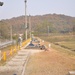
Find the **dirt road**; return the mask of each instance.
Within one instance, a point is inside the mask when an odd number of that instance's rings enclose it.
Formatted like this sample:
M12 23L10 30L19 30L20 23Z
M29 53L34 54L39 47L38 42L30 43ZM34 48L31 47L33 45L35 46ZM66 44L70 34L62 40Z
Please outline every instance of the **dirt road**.
M68 75L68 73L69 71L74 70L75 72L75 59L74 59L67 55L52 49L49 50L51 51L45 51L38 53L34 54L31 56L29 61L27 65L26 71L26 75Z

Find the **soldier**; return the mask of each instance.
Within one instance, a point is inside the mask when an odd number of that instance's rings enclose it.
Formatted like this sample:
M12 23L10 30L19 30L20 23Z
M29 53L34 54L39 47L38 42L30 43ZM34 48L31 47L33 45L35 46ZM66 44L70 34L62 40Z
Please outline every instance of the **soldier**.
M19 36L18 40L18 44L21 48L22 44L22 38L23 37Z

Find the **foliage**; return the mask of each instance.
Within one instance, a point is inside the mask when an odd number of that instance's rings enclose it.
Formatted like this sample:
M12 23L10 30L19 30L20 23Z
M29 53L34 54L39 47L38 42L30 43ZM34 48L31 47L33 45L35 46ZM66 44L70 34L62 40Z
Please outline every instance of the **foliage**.
M72 33L70 34L64 34L54 33L46 36L46 34L40 35L38 36L37 34L38 38L39 36L40 38L52 43L60 42L65 41L75 41L75 37Z
M9 29L10 30L8 25L4 22L0 21L0 37L3 38L8 38L10 34L9 31L10 33Z
M73 17L63 15L59 14L61 15L53 14L48 14L44 15L41 15L37 16L39 15L35 16L31 16L31 30L34 31L34 35L36 33L37 34L41 34L46 33L47 35L48 32L50 33L68 33L75 32L75 18ZM2 21L9 25L12 25L13 34L17 34L22 33L22 35L25 31L25 19L24 21L25 17L23 16L19 16L21 17L15 17L8 20L4 20ZM27 19L28 30L29 32L29 16ZM49 31L48 30L48 26L49 27Z

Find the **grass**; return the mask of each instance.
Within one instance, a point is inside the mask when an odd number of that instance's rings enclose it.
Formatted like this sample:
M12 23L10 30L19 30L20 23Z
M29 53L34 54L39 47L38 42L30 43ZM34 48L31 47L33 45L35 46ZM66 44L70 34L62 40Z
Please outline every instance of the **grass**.
M75 57L75 52L66 48L62 47L58 45L56 45L53 43L51 43L51 49L52 48L62 53L64 53L70 56ZM47 47L48 48L50 47L48 46L50 43L50 42L45 42L45 44ZM75 48L75 47L71 47L74 48ZM67 43L69 43L68 41ZM74 44L74 43L73 42L73 44ZM68 45L68 47L69 47L69 46Z
M53 36L49 35L51 36L40 36L40 38L52 43L56 42L67 41L75 41L75 37L70 35L53 35L55 36L51 35Z
M54 35L56 34L52 35L54 34L47 36L39 36L40 38L48 42L46 43L47 47L49 43L51 43L51 47L63 53L67 53L69 55L74 55L75 57L75 51L74 53L75 47L75 36L73 35L67 35L69 34L64 35L60 34L62 35L59 34L57 35L58 34Z
M66 41L62 42L57 42L57 44L65 48L75 51L75 41L69 41L65 42Z
M58 45L52 44L52 46L51 47L56 50L69 56L75 57L75 52L68 49L62 47Z

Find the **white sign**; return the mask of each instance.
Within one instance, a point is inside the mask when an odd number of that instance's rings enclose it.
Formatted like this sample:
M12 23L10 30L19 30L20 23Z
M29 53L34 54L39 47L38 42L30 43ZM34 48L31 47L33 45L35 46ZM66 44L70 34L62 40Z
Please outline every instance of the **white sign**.
M41 41L44 42L44 41L45 40Z
M49 44L49 49L51 46L51 44Z

